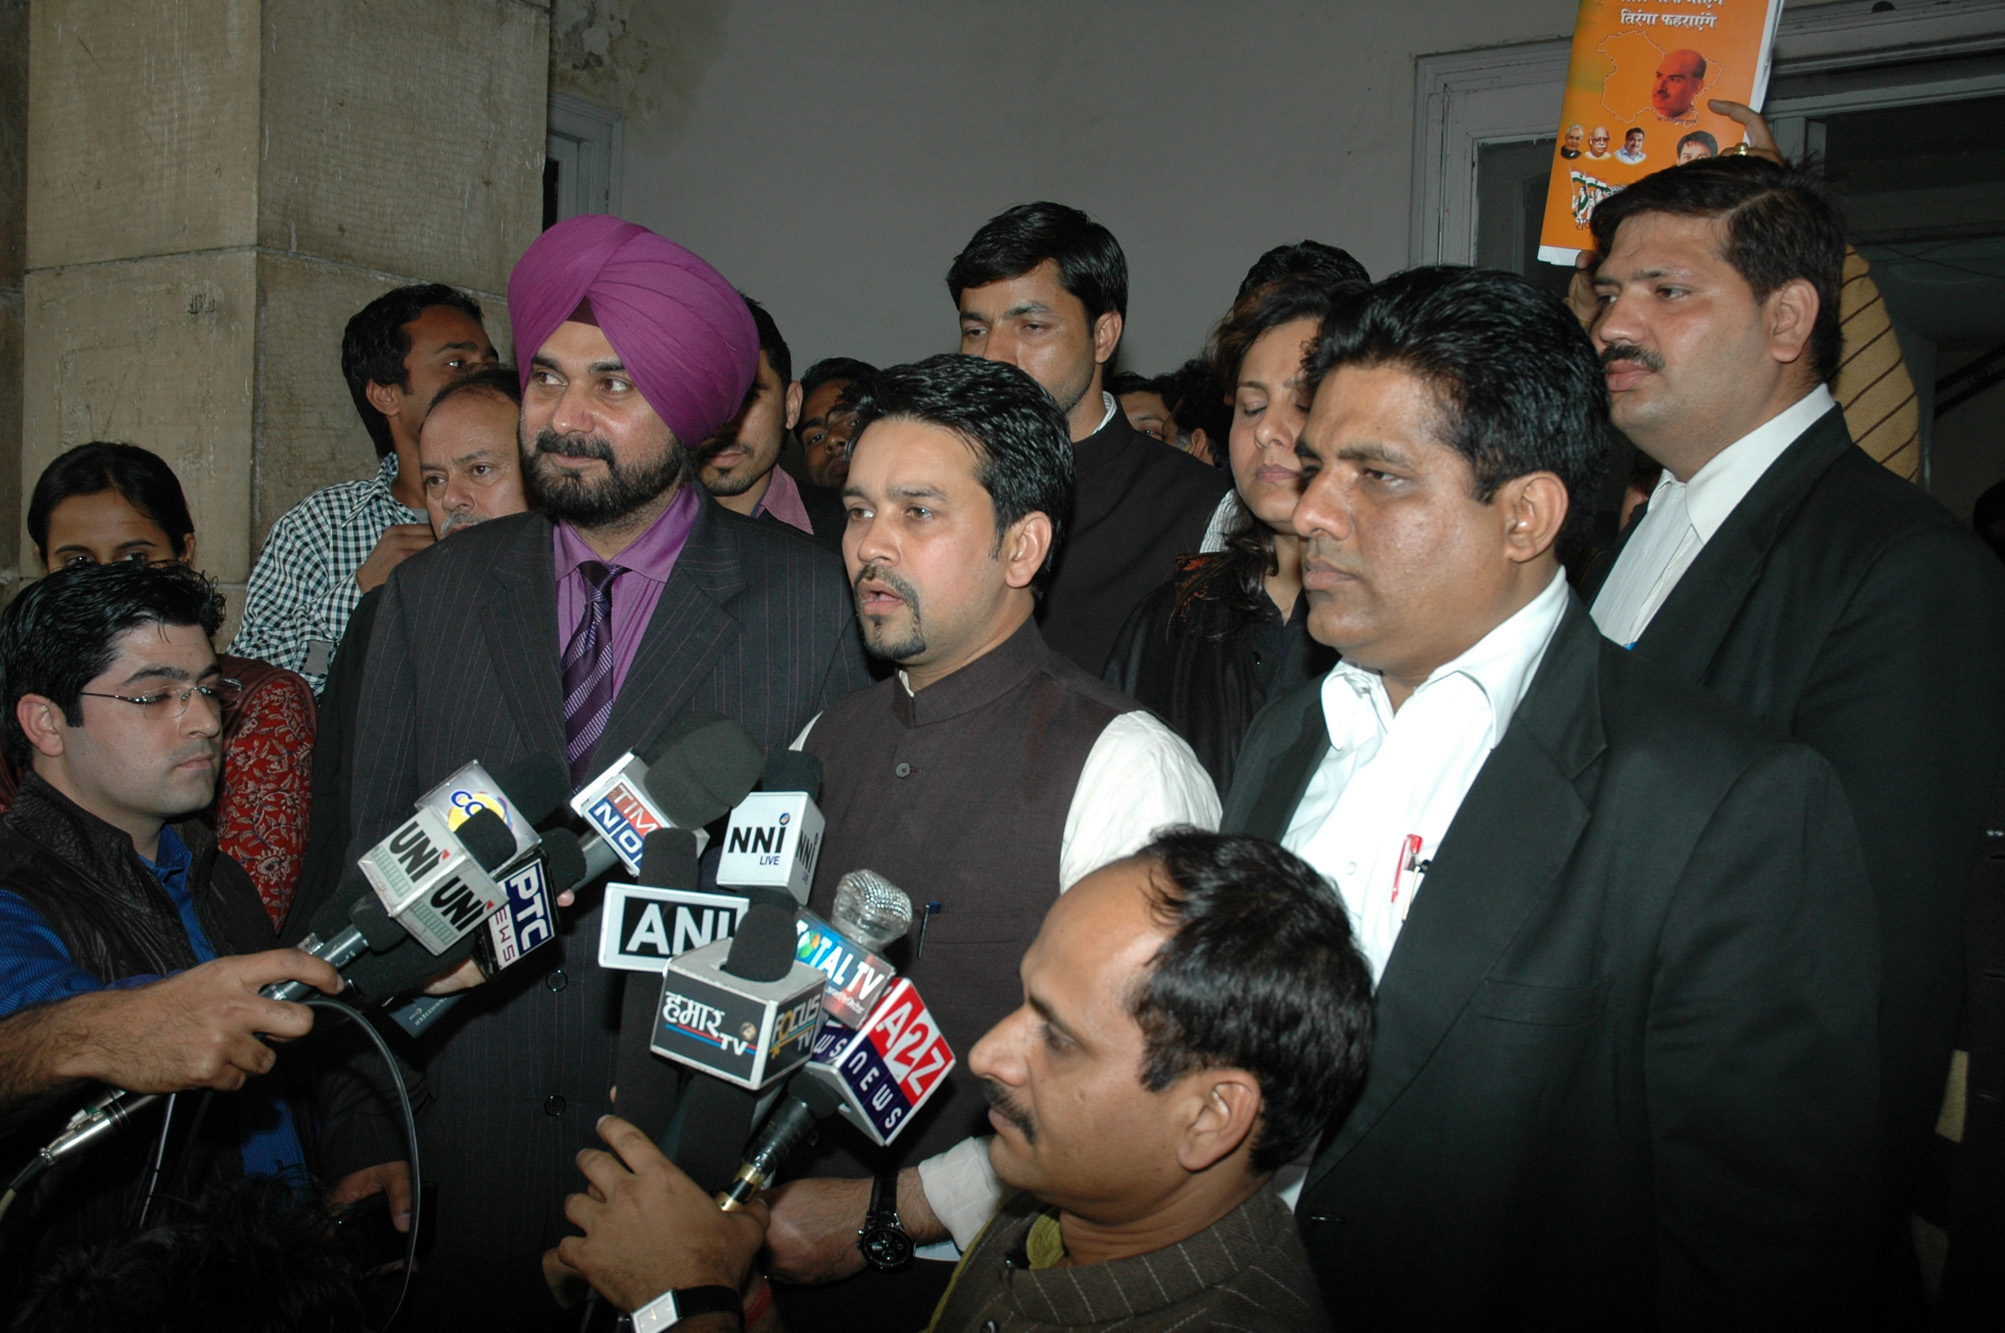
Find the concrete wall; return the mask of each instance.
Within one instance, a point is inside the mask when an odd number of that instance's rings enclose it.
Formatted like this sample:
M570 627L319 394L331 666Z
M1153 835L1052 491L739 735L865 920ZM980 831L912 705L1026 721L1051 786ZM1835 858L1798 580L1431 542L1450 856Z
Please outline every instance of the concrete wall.
M206 571L238 590L272 520L314 487L373 472L377 461L339 373L338 344L346 318L375 295L408 281L445 280L473 290L488 308L490 330L505 348L505 275L538 228L549 44L549 5L527 0L156 0L34 0L27 57L27 188L23 443L10 479L28 486L56 453L90 439L121 439L156 450L174 466L189 496ZM39 566L23 535L23 572Z
M0 0L0 532L12 531L22 508L20 487L23 294L26 230L25 199L29 6L26 0ZM0 602L12 592L18 572L10 555L13 543L0 540Z
M855 0L842 6L701 0L556 0L552 85L625 112L624 214L689 244L773 310L800 364L837 352L888 362L952 348L957 330L942 279L950 259L983 220L1013 203L1048 197L1086 208L1122 240L1133 275L1124 363L1152 374L1195 352L1258 252L1307 235L1348 247L1377 275L1405 266L1416 55L1570 34L1574 0L1437 0L1400 6L1356 0L1107 0L1089 5L1050 0L929 5L903 0Z

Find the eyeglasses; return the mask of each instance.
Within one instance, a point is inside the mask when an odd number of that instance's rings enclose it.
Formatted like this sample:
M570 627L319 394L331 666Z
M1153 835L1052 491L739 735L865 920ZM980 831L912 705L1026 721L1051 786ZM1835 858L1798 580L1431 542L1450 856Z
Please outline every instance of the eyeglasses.
M81 695L119 700L137 706L143 714L156 717L170 715L177 720L185 715L192 697L198 694L215 705L220 713L228 710L239 700L243 689L241 682L224 677L209 685L195 685L178 691L166 690L140 696L88 691L78 691Z

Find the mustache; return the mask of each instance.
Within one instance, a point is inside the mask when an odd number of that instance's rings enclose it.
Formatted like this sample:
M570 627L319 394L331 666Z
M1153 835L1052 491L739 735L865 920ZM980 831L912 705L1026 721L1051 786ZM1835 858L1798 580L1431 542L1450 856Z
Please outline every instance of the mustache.
M1661 372L1665 366L1657 354L1634 344L1622 343L1611 343L1602 351L1600 361L1605 368L1619 361L1639 365L1652 372Z
M993 1079L984 1077L981 1081L982 1093L991 1108L1023 1133L1027 1142L1034 1144L1036 1140L1035 1122L1029 1112L1019 1105L1007 1089Z
M909 583L879 565L865 565L859 572L853 583L853 594L860 596L861 585L867 581L880 582L892 588L916 613L919 603L917 592Z
M546 426L532 441L532 452L540 454L558 454L576 457L589 457L613 465L615 460L610 442L600 437L584 436L561 436Z

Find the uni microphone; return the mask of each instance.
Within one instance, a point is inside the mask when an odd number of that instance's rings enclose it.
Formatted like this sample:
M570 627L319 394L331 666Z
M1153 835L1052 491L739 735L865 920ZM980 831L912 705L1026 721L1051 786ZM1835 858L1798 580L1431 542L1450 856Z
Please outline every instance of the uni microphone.
M796 903L804 904L809 896L826 821L817 805L822 770L819 757L783 748L769 756L760 780L763 790L746 795L732 810L716 881L722 887L785 891Z
M757 743L738 723L719 713L691 709L666 728L643 757L628 752L576 793L570 806L595 835L584 842L588 872L579 886L623 863L629 874L640 874L647 835L670 826L697 832L702 853L703 829L739 803L757 780L762 755Z
M748 910L732 940L716 942L672 958L665 969L650 1047L657 1054L745 1088L758 1090L806 1062L821 1024L826 974L796 960L797 936L793 915L765 903Z
M835 1022L825 1022L803 1076L818 1079L839 1097L838 1114L878 1145L888 1144L942 1085L956 1060L932 1015L909 980L899 978L857 1031Z
M383 999L433 976L472 943L465 937L503 901L493 871L506 879L523 848L539 845L534 826L561 808L569 773L554 756L533 755L508 766L497 781L477 764L469 764L417 802L413 814L359 859L361 885L344 878L343 889L321 906L299 947L334 964L367 999ZM305 983L285 982L265 989L266 997L294 1001L307 993ZM476 898L487 908L475 914Z

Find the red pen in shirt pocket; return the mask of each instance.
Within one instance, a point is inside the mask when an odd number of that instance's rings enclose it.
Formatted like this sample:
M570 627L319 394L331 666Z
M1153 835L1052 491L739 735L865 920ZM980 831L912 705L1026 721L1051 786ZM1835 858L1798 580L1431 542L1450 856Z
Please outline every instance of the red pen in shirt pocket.
M1389 902L1399 909L1400 920L1405 920L1412 897L1417 891L1429 864L1419 859L1423 844L1420 834L1409 834L1404 838L1400 854L1395 865L1394 882Z

